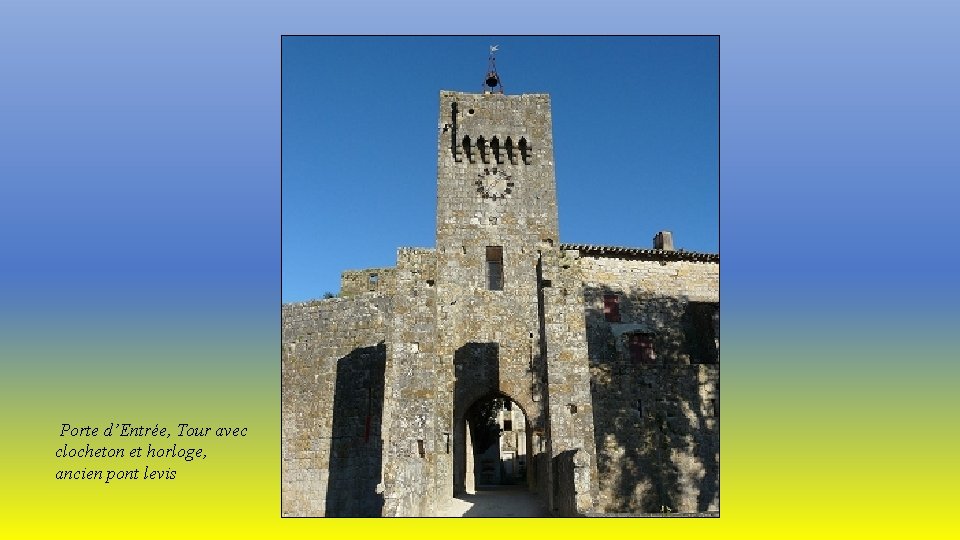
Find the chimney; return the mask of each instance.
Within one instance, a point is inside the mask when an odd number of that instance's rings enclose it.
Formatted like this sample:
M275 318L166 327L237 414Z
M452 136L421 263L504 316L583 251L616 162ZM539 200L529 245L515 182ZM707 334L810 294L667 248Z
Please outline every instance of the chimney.
M659 231L653 239L654 248L667 251L673 251L674 249L672 234L670 231Z

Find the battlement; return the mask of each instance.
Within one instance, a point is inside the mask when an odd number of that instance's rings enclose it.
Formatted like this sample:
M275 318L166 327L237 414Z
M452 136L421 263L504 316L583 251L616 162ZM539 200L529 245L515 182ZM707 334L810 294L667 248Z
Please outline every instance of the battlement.
M479 163L493 165L532 165L536 156L535 146L545 143L541 137L539 141L529 128L537 126L530 118L544 117L549 118L550 99L548 94L531 94L509 95L489 93L481 94L441 91L441 110L440 139L448 141L448 153L456 162Z

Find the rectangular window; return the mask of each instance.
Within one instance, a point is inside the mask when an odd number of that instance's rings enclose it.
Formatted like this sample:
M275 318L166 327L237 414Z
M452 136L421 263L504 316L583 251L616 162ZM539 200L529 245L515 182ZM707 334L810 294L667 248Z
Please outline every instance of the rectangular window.
M512 420L504 420L503 423L503 430L507 432L512 431Z
M487 280L488 290L503 290L503 249L499 246L488 246L486 249L487 275Z
M628 345L631 358L633 361L641 363L654 363L656 359L656 355L654 349L653 338L653 334L638 333L628 334Z
M608 294L603 296L604 308L604 314L606 322L621 322L619 307L619 296L614 294Z

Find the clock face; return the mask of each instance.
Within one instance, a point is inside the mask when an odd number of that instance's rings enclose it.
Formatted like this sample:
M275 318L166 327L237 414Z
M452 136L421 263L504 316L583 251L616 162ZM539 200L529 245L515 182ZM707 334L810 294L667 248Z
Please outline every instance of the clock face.
M487 198L495 201L509 197L512 193L513 189L515 185L511 176L504 171L495 167L491 168L485 168L482 172L478 173L478 179L474 182L477 186L477 190L483 198Z

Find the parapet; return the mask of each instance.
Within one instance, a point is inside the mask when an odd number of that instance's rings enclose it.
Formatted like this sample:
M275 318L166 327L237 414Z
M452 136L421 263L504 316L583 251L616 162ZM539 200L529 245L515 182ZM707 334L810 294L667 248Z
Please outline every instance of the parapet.
M359 270L348 270L341 273L341 281L340 296L347 297L370 292L380 292L388 294L395 290L396 280L396 269L393 267L386 267L382 268L371 268Z

